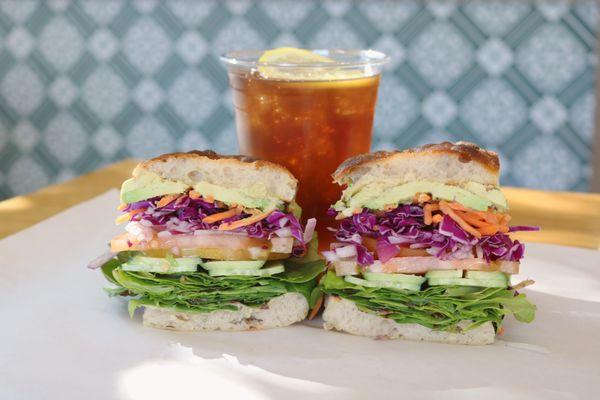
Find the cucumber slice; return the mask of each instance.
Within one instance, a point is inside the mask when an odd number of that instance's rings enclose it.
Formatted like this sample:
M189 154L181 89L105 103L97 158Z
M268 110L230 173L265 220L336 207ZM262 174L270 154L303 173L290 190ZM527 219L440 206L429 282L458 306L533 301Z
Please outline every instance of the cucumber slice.
M469 278L485 280L507 280L507 276L505 273L497 271L466 271L466 278Z
M428 278L462 278L463 274L463 270L431 270L433 271L429 271L424 275Z
M209 271L214 269L223 270L247 270L254 271L258 270L266 264L266 260L259 260L255 261L211 261L201 262L201 266Z
M506 279L502 280L481 279L467 278L429 278L427 283L431 286L438 286L442 285L449 286L467 286L482 287L503 288L508 286L508 283Z
M257 277L269 276L283 272L285 269L283 265L275 265L275 266L259 269L252 270L250 269L234 270L236 269L216 269L214 268L209 270L209 275L212 276L259 276Z
M385 288L395 290L403 290L420 291L421 286L420 284L400 282L380 281L371 281L358 278L349 275L344 277L346 282L365 287L381 288Z
M504 288L508 287L508 282L506 279L502 280L483 279L467 278L463 278L468 280L470 282L470 286L488 287L499 288Z
M142 256L136 256L120 266L123 271L149 272L169 274L170 273L195 272L197 271L197 267L202 260L198 257L194 257L172 258L171 259Z
M453 286L453 285L460 286L467 286L465 281L464 283L464 278L458 278L454 277L456 278L428 278L428 282L427 282L429 286L438 286L442 285Z
M364 272L363 276L367 281L382 282L404 283L411 284L416 284L420 285L427 279L424 277L415 275L396 273L384 273Z

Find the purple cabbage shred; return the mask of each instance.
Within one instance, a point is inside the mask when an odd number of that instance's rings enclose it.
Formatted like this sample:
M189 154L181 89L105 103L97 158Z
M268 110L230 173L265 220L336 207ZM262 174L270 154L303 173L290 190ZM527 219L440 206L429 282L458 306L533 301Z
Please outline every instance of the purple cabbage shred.
M232 222L251 216L247 212L213 223L205 223L201 221L204 217L229 210L226 206L221 206L216 202L208 202L201 198L194 199L184 194L163 207L155 207L162 196L128 204L122 212L128 212L140 209L144 210L133 215L130 220L151 226L157 232L168 231L172 234L192 234L197 230L217 230L220 224L226 222ZM230 231L231 232L245 233L251 237L269 240L273 237L279 236L277 231L283 228L289 229L295 241L292 254L296 256L302 255L305 251L307 246L303 238L303 229L299 221L293 214L275 210L266 218L258 222Z
M371 265L374 261L374 255L362 243L362 237L369 237L377 240L376 252L380 261L386 262L397 254L400 247L407 247L415 249L422 248L435 257L445 260L470 258L475 254L489 262L498 260L505 261L518 261L524 256L524 245L517 240L512 240L507 234L499 233L477 239L463 229L449 216L444 216L441 222L436 226L424 224L424 215L422 207L417 205L400 205L394 210L376 213L365 208L359 213L340 221L339 227L335 232L335 236L338 241L346 243L352 243L356 245L358 255L357 260L360 265ZM527 226L515 226L510 228L510 232L521 231L536 231L540 228ZM328 214L335 213L335 209L329 209Z

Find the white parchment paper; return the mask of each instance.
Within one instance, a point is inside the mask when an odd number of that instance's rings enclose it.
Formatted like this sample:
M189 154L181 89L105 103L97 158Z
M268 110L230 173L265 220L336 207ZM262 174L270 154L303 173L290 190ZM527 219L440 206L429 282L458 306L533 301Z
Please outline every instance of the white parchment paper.
M124 299L108 298L101 288L106 285L100 272L85 269L86 263L105 250L108 240L123 229L114 225L118 195L115 190L79 205L24 231L0 241L0 399L161 399L322 399L329 398L352 399L400 398L421 399L564 399L597 398L600 391L600 253L596 251L536 244L528 245L522 278L534 278L538 284L524 291L538 306L537 318L530 326L508 319L505 333L493 346L473 347L402 341L379 341L321 330L319 321L269 331L236 333L181 333L143 328L139 316L129 319Z

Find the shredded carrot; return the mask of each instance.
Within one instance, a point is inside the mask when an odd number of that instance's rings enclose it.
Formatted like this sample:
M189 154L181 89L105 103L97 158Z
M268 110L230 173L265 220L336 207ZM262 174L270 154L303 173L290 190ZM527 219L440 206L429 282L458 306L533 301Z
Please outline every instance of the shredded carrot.
M166 195L168 196L164 196L157 202L156 207L159 208L166 206L178 197L177 195Z
M205 195L204 198L207 202L212 203L214 203L215 200L213 196L211 195Z
M261 212L259 209L255 208L248 208L240 207L240 209L249 214L253 215L260 214Z
M418 202L423 203L425 203L431 201L431 196L425 193L420 193L417 198Z
M426 225L430 225L433 221L432 211L434 211L439 210L439 206L438 204L434 204L428 203L423 207L424 215L424 222Z
M471 213L456 211L457 214L466 222L473 226L477 228L485 227L490 225L490 223L481 220L472 214Z
M500 219L499 216L493 213L487 212L484 218L488 223L493 224L498 224L500 223Z
M318 313L321 307L322 307L324 295L321 295L315 304L315 305L311 310L308 316L308 320L312 320Z
M485 218L488 213L487 211L483 211L469 210L468 213L480 219L485 220Z
M448 206L454 210L460 211L468 213L473 216L480 219L484 219L490 212L484 211L479 211L463 206L463 205L456 202L450 202L452 203L447 203Z
M490 211L480 211L472 210L454 202L455 203L447 203L448 207L456 211L455 213L466 223L476 228L477 231L482 235L492 235L499 232L505 233L509 232L508 222L510 219L510 215L497 213Z
M470 209L458 203L454 202L449 202L451 203L443 202L449 207L453 209L453 210L464 211L466 212L471 211Z
M258 214L239 220L229 223L223 223L219 226L218 230L233 230L245 226L258 222L270 215L272 211L268 211Z
M121 223L130 221L131 217L146 210L145 208L141 208L139 209L135 209L129 212L123 214L116 218L115 223L117 224L121 224Z
M242 212L242 210L238 208L232 208L232 209L205 217L202 221L204 223L213 223L228 218L238 215Z
M448 203L440 200L439 204L441 211L449 216L462 228L466 231L470 233L477 238L481 238L481 233L466 222L459 216L455 213L453 209L449 207Z
M507 223L511 220L511 216L507 214L501 214L500 216L501 222L502 224L507 225L509 224Z
M124 222L126 222L130 220L131 216L129 213L124 213L116 218L115 222L116 224L120 224Z
M510 216L506 214L500 214L496 213L488 212L484 219L492 225L497 226L499 232L505 233L509 233L509 228L508 223L510 220Z
M432 221L435 225L436 224L440 223L442 221L443 217L441 214L435 214L434 216L433 214Z
M200 193L194 190L190 190L192 191L189 191L188 196L192 199L199 199L200 197Z
M432 214L430 204L428 204L423 207L424 215L424 223L427 225L431 225L432 223Z
M362 209L355 209L351 212L355 215L360 214L362 211Z
M496 234L499 230L499 226L497 225L487 225L489 226L479 228L477 229L480 234L483 235L492 235Z

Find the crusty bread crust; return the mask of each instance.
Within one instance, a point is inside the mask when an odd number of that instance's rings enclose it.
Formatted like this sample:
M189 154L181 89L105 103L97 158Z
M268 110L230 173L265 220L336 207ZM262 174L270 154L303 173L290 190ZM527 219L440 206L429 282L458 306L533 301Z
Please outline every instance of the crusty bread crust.
M309 307L305 297L298 293L287 293L272 299L262 307L254 308L238 303L239 311L216 311L209 313L191 313L175 311L156 307L146 307L143 316L143 324L150 327L180 331L238 331L257 330L284 327L303 320L307 315Z
M476 328L463 332L457 333L436 331L418 324L399 324L391 319L360 311L354 302L335 296L327 296L323 315L324 329L343 331L354 335L370 337L376 339L401 339L436 342L451 344L478 345L490 344L494 342L495 332L492 323L488 322ZM458 324L462 329L469 325L471 321L462 321Z
M157 174L164 179L183 182L191 187L198 182L203 181L224 187L245 190L256 190L258 185L264 188L264 193L253 193L254 196L266 196L275 197L289 203L295 198L297 187L297 180L288 169L278 164L246 156L234 155L221 155L210 150L204 151L193 151L185 153L169 153L142 162L136 166L132 174L133 179L147 171Z
M164 154L142 162L135 168L139 167L147 169L153 168L153 164L164 162L168 162L174 159L199 159L206 158L212 160L228 160L232 163L245 164L252 164L255 168L260 169L265 168L277 170L287 175L292 179L296 179L289 170L281 165L268 161L245 155L224 155L217 153L212 150L193 150L188 152L177 152Z
M381 151L359 155L348 159L341 164L333 174L334 181L341 185L347 185L355 182L373 170L376 165L380 164L395 165L404 161L413 165L420 163L433 164L432 160L444 159L446 164L455 164L457 170L462 167L471 169L474 181L484 180L483 184L497 184L499 173L499 159L497 153L483 149L473 143L463 142L452 143L448 142L444 142L437 144L429 144L419 147L394 151ZM431 173L442 173L445 171L434 171Z

